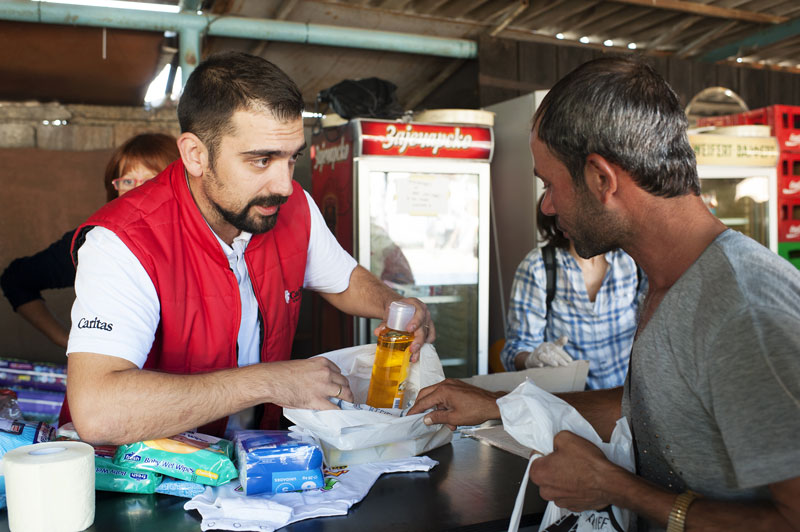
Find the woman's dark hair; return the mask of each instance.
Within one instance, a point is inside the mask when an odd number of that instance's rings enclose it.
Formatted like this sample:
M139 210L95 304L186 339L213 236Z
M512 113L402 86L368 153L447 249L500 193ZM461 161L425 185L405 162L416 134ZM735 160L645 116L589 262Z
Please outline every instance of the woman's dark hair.
M536 215L537 229L541 237L546 243L546 245L552 245L558 248L565 249L569 249L570 242L556 225L556 217L546 215L542 212L541 207L544 197L544 193L538 200L536 208Z
M176 139L169 135L161 133L143 133L130 138L114 151L106 167L104 181L108 202L118 197L118 193L112 182L126 173L137 165L142 165L158 174L174 161L180 157Z

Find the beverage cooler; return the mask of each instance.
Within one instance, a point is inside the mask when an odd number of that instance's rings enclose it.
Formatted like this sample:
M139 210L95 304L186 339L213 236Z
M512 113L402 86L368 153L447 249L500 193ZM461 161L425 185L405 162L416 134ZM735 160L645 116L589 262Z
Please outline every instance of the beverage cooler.
M778 191L776 165L778 158L777 142L775 138L767 136L747 137L730 135L737 132L735 128L724 128L723 134L712 134L690 135L690 141L696 153L701 187L701 195L706 205L725 225L754 239L773 251L778 252ZM742 133L753 132L746 129Z
M448 377L464 377L487 372L488 367L489 167L493 150L493 136L491 127L468 124L443 124L355 119L337 126L320 128L312 137L312 195L318 204L329 227L343 247L363 266L401 295L418 298L428 304L436 329L435 346ZM372 332L380 320L352 319L337 311L320 298L315 298L314 311L315 349L319 352L351 345L375 342Z

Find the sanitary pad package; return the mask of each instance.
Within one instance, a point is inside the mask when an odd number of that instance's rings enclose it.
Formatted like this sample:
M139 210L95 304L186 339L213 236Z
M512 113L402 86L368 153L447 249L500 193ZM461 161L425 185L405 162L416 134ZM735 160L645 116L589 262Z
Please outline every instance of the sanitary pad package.
M113 459L115 464L159 473L183 480L214 486L225 483L237 476L237 470L232 461L233 445L230 441L199 433L185 432L172 437L145 441L119 446Z
M236 450L239 468L239 480L246 495L261 493L275 493L322 488L324 480L321 469L322 465L322 451L311 439L286 431L254 431L238 431L235 436Z

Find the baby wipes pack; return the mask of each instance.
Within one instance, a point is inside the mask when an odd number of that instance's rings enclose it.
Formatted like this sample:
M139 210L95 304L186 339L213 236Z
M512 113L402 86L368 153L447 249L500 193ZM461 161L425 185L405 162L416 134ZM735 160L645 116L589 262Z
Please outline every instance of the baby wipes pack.
M114 456L114 464L133 468L142 471L152 471L182 480L213 486L217 486L237 477L238 472L232 461L233 451L233 443L227 440L199 433L187 432L167 438L148 440L119 446Z
M130 493L153 494L162 480L162 475L149 471L138 470L132 467L113 464L113 458L118 447L112 445L93 445L95 457L95 490ZM80 437L70 421L59 427L56 432L58 440L65 440L80 441Z
M167 495L190 499L204 492L207 486L198 483L165 477L161 483L156 487L155 492Z
M254 431L238 431L235 436L236 450L239 467L239 480L246 495L261 493L277 493L322 488L324 481L322 470L322 452L312 439L286 431Z
M157 486L162 482L162 475L151 471L139 470L131 467L114 464L113 459L117 446L94 446L95 454L95 490L131 493L150 494L155 493Z

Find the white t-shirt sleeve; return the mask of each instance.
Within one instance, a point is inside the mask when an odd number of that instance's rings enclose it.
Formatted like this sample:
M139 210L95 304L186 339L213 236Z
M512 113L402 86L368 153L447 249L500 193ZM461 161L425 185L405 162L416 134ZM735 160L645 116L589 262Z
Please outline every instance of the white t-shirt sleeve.
M88 232L84 243L78 251L78 264L75 283L76 298L71 311L72 324L66 353L84 352L115 356L129 361L141 368L144 364L152 346L160 318L160 304L154 285L141 263L122 241L111 231L102 227L95 227Z
M312 197L304 191L308 202L311 221L310 234L304 283L304 288L326 293L340 293L348 288L351 275L357 264L354 258L343 249L328 228L320 211Z

